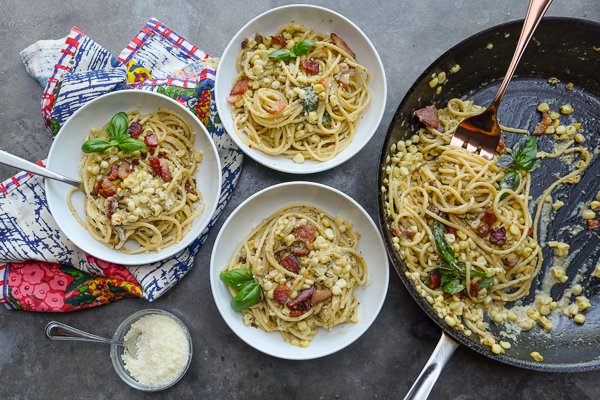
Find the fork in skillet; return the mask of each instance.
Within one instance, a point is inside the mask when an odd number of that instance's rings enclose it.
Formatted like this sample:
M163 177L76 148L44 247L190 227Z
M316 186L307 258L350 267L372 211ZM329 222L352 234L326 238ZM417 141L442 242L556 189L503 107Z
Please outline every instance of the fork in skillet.
M542 17L545 13L552 0L531 0L527 12L524 23L517 45L516 49L506 74L491 105L482 113L464 120L457 128L452 139L450 144L461 148L467 142L467 150L474 153L481 147L480 155L484 158L491 161L498 146L501 134L501 130L497 120L497 111L500 104L523 53Z

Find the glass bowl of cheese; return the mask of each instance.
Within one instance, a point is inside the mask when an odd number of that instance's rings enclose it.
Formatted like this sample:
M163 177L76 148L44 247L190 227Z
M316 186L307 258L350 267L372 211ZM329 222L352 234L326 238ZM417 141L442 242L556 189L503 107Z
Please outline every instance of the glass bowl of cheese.
M119 377L133 388L143 391L160 391L172 386L180 380L188 369L192 358L192 343L190 334L184 323L171 313L157 309L147 309L136 312L123 321L114 335L115 340L123 341L135 335L140 334L136 342L137 353L135 357L126 351L124 347L112 344L110 354L113 365Z

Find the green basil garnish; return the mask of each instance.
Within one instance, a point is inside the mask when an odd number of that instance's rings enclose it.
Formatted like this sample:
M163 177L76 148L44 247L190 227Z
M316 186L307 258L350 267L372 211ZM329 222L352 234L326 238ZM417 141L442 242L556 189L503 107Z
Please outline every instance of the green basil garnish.
M305 91L305 98L301 99L301 103L307 113L314 111L317 111L318 107L318 95L311 86L301 88Z
M437 220L434 220L434 224L433 231L435 241L439 251L441 252L444 259L449 263L454 263L455 255L454 251L452 247L448 242L445 236L445 231L444 224Z
M231 300L231 307L236 311L240 311L249 307L255 304L260 299L261 289L259 284L255 282L247 282L240 290L236 296Z
M275 58L286 62L291 60L291 59L303 54L307 53L310 48L317 43L309 39L305 39L300 42L294 45L290 51L286 50L276 50L270 53L269 53L268 57Z
M129 153L146 148L147 147L143 141L131 138L128 132L129 125L127 115L125 112L118 112L111 120L108 124L106 130L108 136L112 139L110 142L101 138L92 138L86 141L82 146L82 151L85 153L100 153L105 151L111 147L117 147L125 153Z
M251 269L242 268L234 269L220 274L220 279L231 288L238 290L247 282L253 282L253 275Z
M537 142L533 136L528 136L519 140L513 147L512 154L505 154L500 156L497 161L497 166L508 169L509 171L500 182L501 189L507 189L516 190L521 182L517 171L522 170L530 172L537 168L541 164L541 159L537 157ZM503 200L509 194L503 194L499 200Z

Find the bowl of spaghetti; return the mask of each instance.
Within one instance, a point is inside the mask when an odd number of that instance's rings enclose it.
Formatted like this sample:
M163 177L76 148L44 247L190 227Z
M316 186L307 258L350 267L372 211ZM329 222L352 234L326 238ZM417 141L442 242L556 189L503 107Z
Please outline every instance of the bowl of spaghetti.
M221 315L232 330L245 342L256 349L270 355L286 359L312 359L328 355L344 348L359 338L375 320L386 296L389 278L388 261L381 235L372 220L363 208L351 198L335 189L319 184L304 182L289 182L270 187L250 197L235 210L224 224L216 240L211 259L210 276L212 292Z
M365 146L378 127L385 108L387 89L384 69L376 49L364 33L352 22L338 13L321 7L308 5L291 5L274 9L260 15L244 26L233 38L222 56L217 73L215 89L217 108L225 129L239 147L254 160L272 169L293 174L314 173L332 168L348 160Z
M207 226L215 210L220 196L221 180L220 161L216 147L206 129L186 107L165 96L151 92L133 91L120 91L101 96L75 112L60 130L49 153L48 168L82 182L82 188L78 190L57 181L46 180L46 193L50 210L60 229L75 245L89 254L106 261L128 265L149 264L166 258L186 248Z

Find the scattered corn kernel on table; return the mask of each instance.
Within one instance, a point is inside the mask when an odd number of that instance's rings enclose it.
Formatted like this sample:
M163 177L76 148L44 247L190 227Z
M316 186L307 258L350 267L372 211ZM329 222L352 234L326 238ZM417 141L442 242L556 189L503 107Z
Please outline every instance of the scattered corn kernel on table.
M337 353L310 361L289 361L267 356L244 343L225 324L212 299L207 273L212 247L221 224L242 201L265 187L299 178L329 185L350 195L377 220L376 177L380 147L394 112L410 85L432 61L453 45L479 31L504 22L523 18L528 2L513 0L502 2L490 0L428 0L420 2L339 2L328 0L315 3L338 12L355 22L375 44L384 63L388 84L387 106L380 128L365 148L349 161L329 171L301 177L272 171L247 157L234 196L195 259L195 266L176 286L153 303L134 298L82 311L60 314L8 311L0 306L0 399L61 398L132 399L145 396L120 381L111 364L108 347L85 342L50 342L44 335L44 327L52 319L104 336L112 336L120 322L135 311L145 308L159 308L174 313L186 323L193 338L194 354L190 368L180 382L158 396L181 398L391 399L404 397L434 349L440 332L414 302L392 269L386 303L371 328L353 344ZM0 82L3 87L0 103L0 148L34 162L46 158L51 142L40 116L41 87L25 71L18 52L38 40L63 38L74 25L116 55L152 16L212 55L220 56L233 34L253 17L284 2L186 2L130 1L82 2L67 0L60 2L6 0L1 3ZM533 398L575 398L579 400L600 398L600 371L574 374L540 373L507 366L461 347L450 361L430 395L430 399ZM600 21L600 11L595 0L556 1L551 6L547 15L576 17ZM5 180L18 171L0 165L0 180Z

